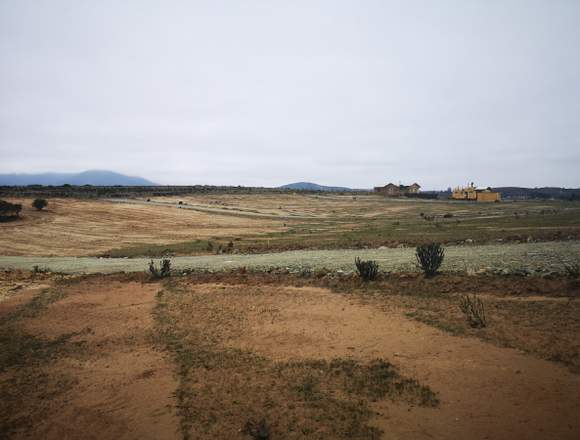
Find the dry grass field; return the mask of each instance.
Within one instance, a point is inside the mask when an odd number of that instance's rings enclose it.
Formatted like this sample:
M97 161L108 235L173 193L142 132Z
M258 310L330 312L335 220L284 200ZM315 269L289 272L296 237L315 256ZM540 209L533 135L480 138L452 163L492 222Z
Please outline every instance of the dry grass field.
M0 337L3 349L0 358L0 434L1 438L172 439L259 438L372 439L378 438L575 439L580 433L579 318L577 282L566 280L533 280L528 278L439 276L433 279L403 275L367 284L353 277L343 280L270 274L248 274L241 271L168 278L165 282L151 281L145 275L69 276L4 271L0 282L5 298L0 304ZM470 329L460 317L456 299L460 293L481 292L490 314L490 326L485 329Z
M99 254L116 247L131 246L142 244L169 244L187 241L206 240L211 237L257 235L268 232L280 231L284 229L283 222L269 219L243 217L182 210L172 207L139 204L135 203L115 203L103 200L49 199L48 209L38 212L31 207L31 200L11 200L23 204L24 208L20 221L0 223L0 253L4 255L41 255L78 256Z
M221 251L248 253L297 249L330 249L409 245L432 241L454 244L463 242L486 243L500 241L559 240L580 237L580 202L510 202L495 204L480 204L439 201L396 200L374 195L298 194L263 193L251 195L195 195L180 198L170 197L147 199L104 200L50 199L47 211L38 212L31 208L31 200L12 200L23 204L24 209L21 220L0 224L0 247L2 255L59 256L103 255L117 257L212 254Z

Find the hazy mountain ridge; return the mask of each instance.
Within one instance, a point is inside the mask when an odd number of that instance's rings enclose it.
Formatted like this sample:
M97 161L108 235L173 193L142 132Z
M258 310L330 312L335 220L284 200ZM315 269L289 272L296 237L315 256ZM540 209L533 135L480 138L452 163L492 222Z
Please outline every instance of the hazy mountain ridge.
M28 174L0 174L0 185L5 186L24 186L29 185L60 186L66 184L75 185L112 186L118 185L125 186L153 186L157 184L147 179L136 176L129 176L116 172L105 170L89 170L79 173L50 173Z
M319 191L336 192L359 191L351 188L344 187L326 186L310 182L294 182L296 183L286 184L277 188L286 189L302 191Z

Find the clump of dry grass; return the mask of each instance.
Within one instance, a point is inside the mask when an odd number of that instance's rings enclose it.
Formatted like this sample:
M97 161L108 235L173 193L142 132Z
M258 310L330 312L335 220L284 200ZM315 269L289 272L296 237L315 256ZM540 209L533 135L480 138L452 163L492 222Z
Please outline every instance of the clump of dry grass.
M478 296L474 294L472 297L465 295L461 296L459 303L460 310L463 312L466 317L468 324L473 328L483 328L487 326L487 321L484 304Z
M573 278L579 278L580 276L580 262L575 261L573 262L565 262L564 265L564 270L568 277Z

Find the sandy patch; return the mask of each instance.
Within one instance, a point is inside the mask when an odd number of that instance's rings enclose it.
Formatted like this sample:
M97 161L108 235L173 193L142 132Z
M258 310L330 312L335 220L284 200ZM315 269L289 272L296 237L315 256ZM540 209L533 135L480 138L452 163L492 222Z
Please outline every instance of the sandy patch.
M50 306L39 318L23 320L23 326L26 331L46 337L53 337L72 332L85 331L80 337L85 341L84 354L79 357L62 358L47 368L49 372L64 373L73 378L75 384L71 391L48 402L50 416L24 433L23 438L63 439L161 439L179 438L179 422L175 414L173 395L177 386L172 363L151 345L149 334L153 325L151 313L159 286L155 284L109 282L94 278L89 281L66 288L66 297Z

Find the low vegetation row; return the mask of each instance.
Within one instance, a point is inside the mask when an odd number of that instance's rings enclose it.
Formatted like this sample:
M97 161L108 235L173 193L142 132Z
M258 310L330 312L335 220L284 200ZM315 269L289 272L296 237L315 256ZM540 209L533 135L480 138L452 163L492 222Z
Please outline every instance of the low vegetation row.
M417 246L415 250L415 255L417 262L417 267L421 269L426 279L434 278L438 273L445 257L445 248L439 243L430 243ZM488 319L484 302L476 292L471 295L461 295L456 305L463 314L469 327L476 329L488 327ZM357 275L363 283L367 283L378 280L381 275L379 264L373 260L363 260L356 256L354 263ZM158 264L151 260L148 269L151 277L156 280L170 277L172 273L171 264L171 259L165 256ZM580 263L576 262L566 262L564 265L567 276L573 280L577 280L580 275Z
M0 200L0 222L4 222L9 221L16 220L20 218L20 214L22 210L22 204L12 203L8 202L4 200ZM40 211L44 209L48 204L47 200L38 198L32 202L32 207Z
M14 204L0 199L0 221L4 222L14 220L19 218L22 208L22 204Z
M71 198L107 198L156 197L201 194L253 194L268 193L289 194L296 193L294 189L231 186L216 186L204 185L182 186L99 186L85 185L79 186L66 184L61 186L30 185L26 186L0 186L0 196L5 197L48 197ZM314 191L300 190L300 193L320 193L320 191ZM348 195L357 194L357 191L350 191ZM367 190L360 193L368 194Z

